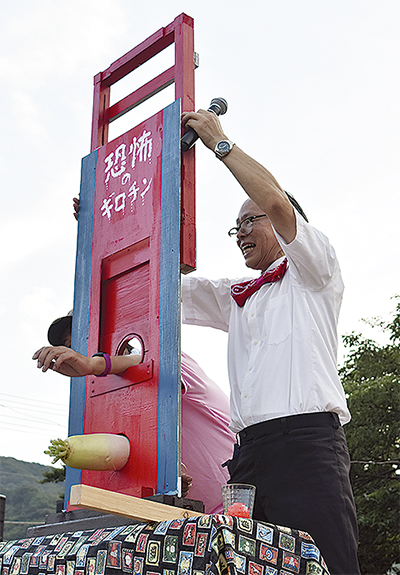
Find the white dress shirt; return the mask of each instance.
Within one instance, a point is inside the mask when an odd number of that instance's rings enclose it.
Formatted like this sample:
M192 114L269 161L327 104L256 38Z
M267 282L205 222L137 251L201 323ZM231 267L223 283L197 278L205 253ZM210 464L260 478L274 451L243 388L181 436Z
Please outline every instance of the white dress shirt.
M288 260L288 268L283 278L275 283L264 285L248 299L243 307L239 307L230 295L231 285L249 278L237 280L223 279L213 281L203 278L188 276L182 277L183 323L214 327L228 332L228 366L231 391L231 430L236 433L248 426L271 419L302 413L332 411L338 413L342 425L350 420L343 388L337 373L337 323L344 287L335 253L327 238L297 214L297 231L295 239L288 245L276 232L277 238ZM269 267L275 267L280 260Z

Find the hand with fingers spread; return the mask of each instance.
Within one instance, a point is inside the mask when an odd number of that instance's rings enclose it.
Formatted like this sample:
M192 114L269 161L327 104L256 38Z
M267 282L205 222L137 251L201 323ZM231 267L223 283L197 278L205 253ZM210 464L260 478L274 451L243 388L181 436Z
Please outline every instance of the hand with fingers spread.
M105 362L104 358L98 356L89 358L76 352L69 347L61 346L55 347L49 346L42 348L35 352L32 359L37 360L37 367L44 372L50 369L66 376L73 377L79 377L92 374L97 375L101 374L104 370L105 366Z
M80 377L88 375L93 375L97 376L102 375L106 367L106 360L101 356L88 357L78 353L69 347L63 346L48 346L40 349L34 354L32 359L37 360L37 367L44 372L50 369L66 376L73 377ZM133 354L128 355L120 355L110 357L110 368L106 373L115 374L121 374L129 368L138 365L141 361L141 355Z

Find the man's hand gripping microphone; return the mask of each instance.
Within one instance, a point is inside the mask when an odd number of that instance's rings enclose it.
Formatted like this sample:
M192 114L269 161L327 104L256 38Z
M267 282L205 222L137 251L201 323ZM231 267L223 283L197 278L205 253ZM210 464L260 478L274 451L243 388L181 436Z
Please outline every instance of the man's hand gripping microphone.
M196 132L192 128L188 128L188 130L181 139L181 151L184 152L188 151L194 144L199 137ZM226 113L228 106L226 100L222 98L214 98L211 102L209 108L206 110L213 112L218 116Z

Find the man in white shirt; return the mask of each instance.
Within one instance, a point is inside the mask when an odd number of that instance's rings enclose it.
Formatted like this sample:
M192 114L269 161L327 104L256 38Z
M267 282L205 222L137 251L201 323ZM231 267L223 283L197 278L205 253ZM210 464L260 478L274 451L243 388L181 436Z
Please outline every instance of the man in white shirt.
M228 233L237 235L237 243L248 267L263 272L259 279L235 282L225 279L214 281L193 277L182 278L183 322L214 327L229 332L228 361L231 390L231 428L239 437L236 455L228 464L232 482L252 483L257 487L254 518L307 531L313 536L332 574L349 575L359 574L356 552L358 536L354 501L349 480L350 461L342 425L350 419L342 386L337 373L337 321L342 297L343 285L335 253L327 238L309 224L294 206L295 201L285 193L271 174L226 137L217 116L210 111L183 113L182 122L195 130L204 143L229 169L249 196L240 210L236 226Z

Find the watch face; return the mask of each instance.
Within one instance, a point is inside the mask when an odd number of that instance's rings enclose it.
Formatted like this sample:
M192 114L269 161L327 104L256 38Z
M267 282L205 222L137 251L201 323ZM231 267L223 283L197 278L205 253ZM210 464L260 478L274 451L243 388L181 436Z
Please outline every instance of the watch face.
M220 141L217 146L217 148L218 152L223 153L225 153L229 151L230 150L230 146L229 142L225 141Z

